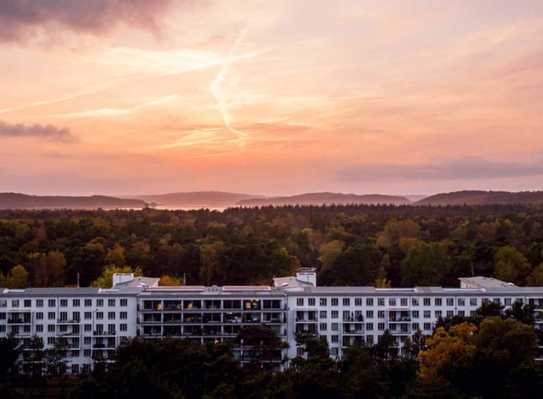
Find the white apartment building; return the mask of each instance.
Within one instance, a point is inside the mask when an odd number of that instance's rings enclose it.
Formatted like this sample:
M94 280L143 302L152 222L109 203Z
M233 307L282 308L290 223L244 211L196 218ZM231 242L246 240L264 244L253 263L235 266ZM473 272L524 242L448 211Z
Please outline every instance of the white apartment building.
M332 357L340 359L345 349L356 343L376 344L386 330L395 337L397 347L401 350L403 342L418 331L429 336L439 319L456 315L469 317L486 301L496 301L507 308L517 301L532 304L536 307L536 328L543 330L543 287L520 287L491 278L480 277L462 278L460 288L424 287L402 288L348 287L322 287L317 285L315 270L304 268L296 276L275 278L272 286L191 286L159 287L158 279L122 274L114 275L112 289L86 288L50 288L0 289L0 337L13 336L19 340L23 350L31 350L30 344L33 337L41 337L47 350L60 340L68 347L66 360L68 372L77 373L90 371L96 362L110 362L118 346L132 337L159 339L164 337L185 339L200 343L217 342L234 339L243 326L269 325L288 346L275 360L277 368L290 359L303 354L303 348L297 345L296 336L298 332L326 337ZM252 359L251 348L241 342L234 347L234 354L242 363Z

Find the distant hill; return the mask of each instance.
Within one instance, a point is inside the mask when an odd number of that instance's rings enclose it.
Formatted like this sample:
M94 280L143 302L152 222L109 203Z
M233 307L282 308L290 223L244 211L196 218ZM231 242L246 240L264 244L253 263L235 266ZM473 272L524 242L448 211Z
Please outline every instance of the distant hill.
M506 191L480 191L475 190L471 191L462 191L436 194L425 198L417 202L416 205L478 205L501 204L528 204L543 203L543 191L508 192Z
M39 196L16 193L0 193L0 209L58 209L62 208L71 209L95 209L100 208L107 209L130 208L142 208L146 206L146 202L135 199L123 199L114 197L94 195L95 196Z
M322 193L306 193L297 195L278 197L256 198L238 201L238 205L243 206L262 206L305 205L330 205L367 204L381 204L404 205L411 203L406 197L376 194L362 195L324 192Z
M211 191L200 191L196 192L182 192L154 195L129 196L135 198L164 207L190 207L195 208L204 207L222 207L235 206L239 201L247 199L260 198L256 195L238 193Z

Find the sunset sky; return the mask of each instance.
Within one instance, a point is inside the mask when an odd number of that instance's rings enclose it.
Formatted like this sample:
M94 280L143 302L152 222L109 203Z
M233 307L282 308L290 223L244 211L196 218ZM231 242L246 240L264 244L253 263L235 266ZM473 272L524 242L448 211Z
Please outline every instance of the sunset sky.
M108 194L117 195L202 190L217 190L269 194L292 194L311 191L417 194L470 188L522 190L543 189L543 0L349 1L215 0L0 0L0 190L40 194Z

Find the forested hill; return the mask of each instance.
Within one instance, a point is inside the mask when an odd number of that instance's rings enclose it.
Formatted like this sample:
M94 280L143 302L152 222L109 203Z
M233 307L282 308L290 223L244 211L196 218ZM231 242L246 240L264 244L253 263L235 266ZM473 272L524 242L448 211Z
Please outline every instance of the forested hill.
M258 198L258 196L249 194L214 191L199 191L195 192L181 192L153 195L129 196L132 198L136 198L147 202L151 202L164 207L193 208L222 207L234 206L238 201L247 199Z
M409 204L410 202L406 197L398 196L375 194L364 195L324 192L322 193L306 193L298 195L278 197L273 197L250 199L238 201L238 205L245 206L267 206L304 205L350 205L363 204L370 205L374 204L401 205Z
M146 206L145 201L134 199L123 199L114 197L93 195L95 196L39 196L16 193L0 193L0 209L96 209L100 208L107 209L132 208L138 209Z
M543 191L508 192L504 191L462 191L436 194L425 198L417 202L416 205L478 205L501 204L532 204L543 203Z

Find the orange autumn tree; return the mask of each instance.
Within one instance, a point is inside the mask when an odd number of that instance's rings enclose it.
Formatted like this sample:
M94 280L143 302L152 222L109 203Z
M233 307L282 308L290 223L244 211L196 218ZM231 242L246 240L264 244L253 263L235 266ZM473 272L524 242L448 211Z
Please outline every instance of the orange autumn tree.
M424 384L442 384L455 378L449 374L458 370L467 370L472 364L476 354L477 348L473 340L474 335L477 331L477 327L470 323L465 322L460 324L453 326L448 331L441 327L436 330L433 335L426 340L426 349L418 354L418 358L420 367L418 373L420 381Z

